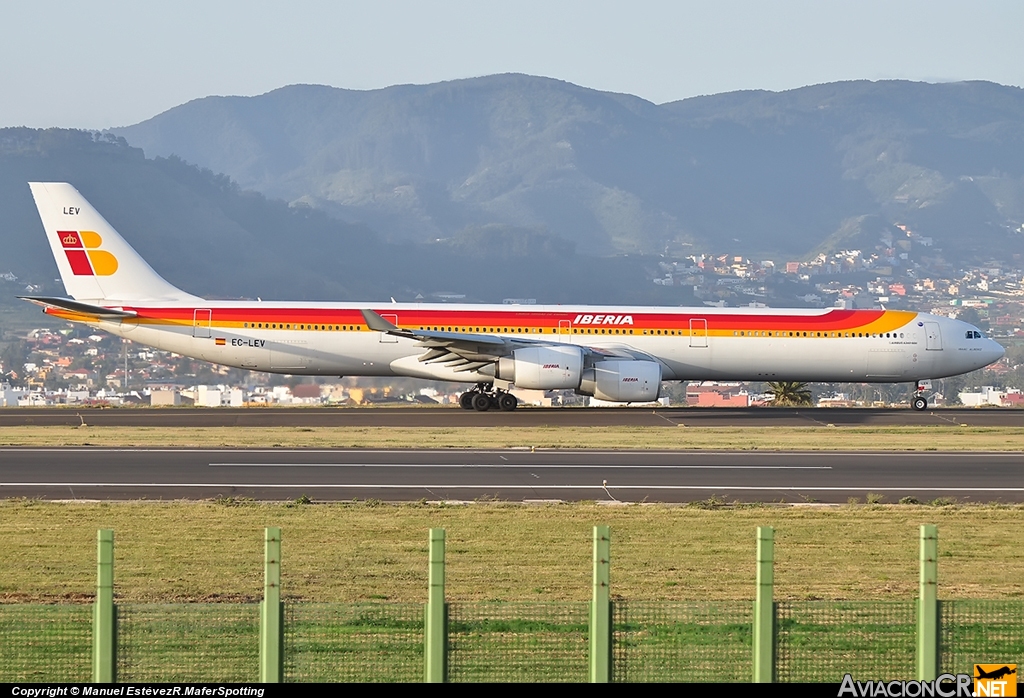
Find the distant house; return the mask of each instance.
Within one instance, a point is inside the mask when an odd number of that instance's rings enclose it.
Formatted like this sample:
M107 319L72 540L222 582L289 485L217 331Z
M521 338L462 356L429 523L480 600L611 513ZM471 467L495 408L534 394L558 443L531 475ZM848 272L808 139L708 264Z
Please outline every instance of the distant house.
M751 403L750 396L740 384L698 384L692 383L687 386L686 399L688 406L699 407L749 407Z
M0 407L9 407L18 406L20 401L28 396L29 391L22 389L13 387L7 383L0 383Z
M172 390L153 390L150 394L150 404L155 407L160 406L177 406L182 405L180 391L171 389Z
M991 386L983 386L979 392L959 392L959 398L962 404L969 407L994 406L1021 406L1024 401L1024 397L1019 389L1011 388L1004 391Z
M1016 392L1008 392L1003 396L1002 401L1003 406L1020 408L1024 406L1024 393L1018 391Z
M293 401L300 402L313 403L320 402L321 398L321 386L318 384L301 384L294 386L291 390Z

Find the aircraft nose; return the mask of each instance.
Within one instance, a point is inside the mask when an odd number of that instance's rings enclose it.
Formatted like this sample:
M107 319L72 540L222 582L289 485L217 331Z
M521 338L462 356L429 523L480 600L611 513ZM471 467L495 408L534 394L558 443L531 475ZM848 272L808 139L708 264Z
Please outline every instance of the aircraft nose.
M1005 348L996 341L989 339L988 342L990 346L988 347L991 358L989 363L997 361L1005 355Z

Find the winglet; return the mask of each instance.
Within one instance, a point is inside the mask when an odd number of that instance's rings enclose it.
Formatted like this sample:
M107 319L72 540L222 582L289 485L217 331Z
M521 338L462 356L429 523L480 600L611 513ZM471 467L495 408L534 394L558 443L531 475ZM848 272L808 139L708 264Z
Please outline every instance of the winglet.
M367 325L371 330L383 332L401 332L400 328L390 322L374 311L367 309L361 309L360 311Z

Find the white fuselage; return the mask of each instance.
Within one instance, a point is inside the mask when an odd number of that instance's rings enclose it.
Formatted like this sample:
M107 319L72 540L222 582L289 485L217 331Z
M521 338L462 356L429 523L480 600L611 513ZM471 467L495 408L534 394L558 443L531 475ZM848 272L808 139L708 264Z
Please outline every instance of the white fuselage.
M398 304L375 307L377 313L399 326L496 335L546 343L576 345L659 361L664 380L742 380L848 382L909 382L958 374L981 368L1002 356L1003 348L966 323L944 317L900 311L863 311L628 307L506 306ZM203 306L135 307L139 318L93 320L89 324L137 342L214 363L246 369L301 375L379 376L395 375L473 383L493 381L493 375L419 361L426 350L415 340L370 330L357 316L369 304L333 303L311 304L206 301Z

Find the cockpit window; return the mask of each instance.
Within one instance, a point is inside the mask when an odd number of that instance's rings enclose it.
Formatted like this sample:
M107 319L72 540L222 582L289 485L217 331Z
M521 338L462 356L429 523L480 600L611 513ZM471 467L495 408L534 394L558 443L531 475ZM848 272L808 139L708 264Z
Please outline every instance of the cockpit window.
M982 332L975 330L968 330L965 334L966 339L982 339Z

